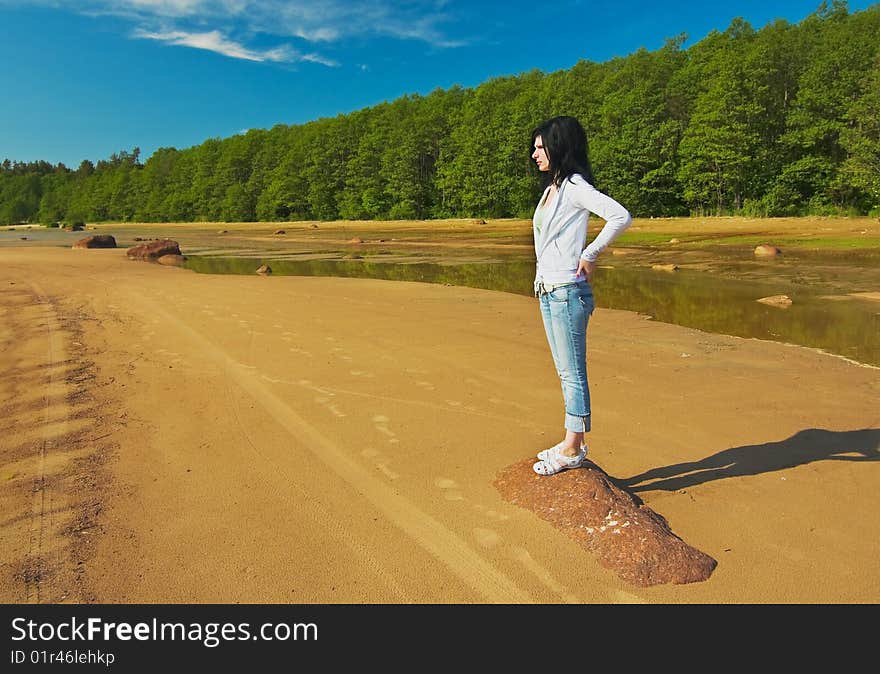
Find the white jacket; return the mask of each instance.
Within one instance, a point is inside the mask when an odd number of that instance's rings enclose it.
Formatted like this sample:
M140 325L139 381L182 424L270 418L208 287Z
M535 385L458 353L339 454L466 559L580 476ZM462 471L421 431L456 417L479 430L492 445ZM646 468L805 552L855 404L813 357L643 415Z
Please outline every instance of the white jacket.
M557 284L584 280L583 275L576 274L580 256L593 263L600 253L631 224L632 218L629 212L618 202L596 189L579 174L575 174L563 181L552 204L544 212L539 230L537 217L533 217L533 226L536 256L536 272L535 283ZM585 247L588 221L591 212L605 220L605 224L590 244Z

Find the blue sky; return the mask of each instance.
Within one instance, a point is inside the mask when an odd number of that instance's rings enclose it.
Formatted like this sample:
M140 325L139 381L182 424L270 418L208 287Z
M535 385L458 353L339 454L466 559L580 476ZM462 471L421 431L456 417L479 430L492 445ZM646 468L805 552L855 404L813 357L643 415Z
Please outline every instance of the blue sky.
M538 69L547 72L570 68L581 59L602 62L640 49L658 50L666 39L685 33L688 47L714 29L724 30L734 17L742 17L758 29L779 17L795 24L818 9L821 0L729 0L720 4L687 0L558 0L554 2L511 0L133 0L0 0L0 159L61 161L73 169L84 159L105 159L115 152L140 147L143 162L159 147L188 148L212 137L227 137L248 129L300 123L356 110L410 93L422 94L456 85L473 88L489 78ZM876 3L869 0L849 0L853 13Z

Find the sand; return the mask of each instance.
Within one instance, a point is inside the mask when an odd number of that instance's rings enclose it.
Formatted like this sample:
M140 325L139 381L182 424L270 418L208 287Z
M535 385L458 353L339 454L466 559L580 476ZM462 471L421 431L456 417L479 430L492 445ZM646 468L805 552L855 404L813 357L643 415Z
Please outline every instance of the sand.
M877 542L880 538L880 370L806 348L725 336L655 322L631 312L597 308L589 329L589 365L593 405L592 460L666 519L675 534L719 563L705 582L636 588L544 519L503 499L492 483L500 472L561 438L561 395L534 299L500 292L404 282L312 277L215 276L126 259L123 250L0 249L0 509L0 598L6 603L876 603L880 598Z

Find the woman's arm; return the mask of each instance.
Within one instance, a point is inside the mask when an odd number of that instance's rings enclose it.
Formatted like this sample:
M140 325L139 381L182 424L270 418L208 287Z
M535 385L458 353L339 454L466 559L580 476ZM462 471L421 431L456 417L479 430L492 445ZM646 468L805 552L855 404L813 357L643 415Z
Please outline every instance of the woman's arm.
M605 224L593 241L585 248L581 255L581 259L591 262L595 262L601 252L621 234L632 223L632 218L629 212L615 200L601 192L585 181L581 180L567 187L572 188L573 202L576 206L586 209L605 220Z

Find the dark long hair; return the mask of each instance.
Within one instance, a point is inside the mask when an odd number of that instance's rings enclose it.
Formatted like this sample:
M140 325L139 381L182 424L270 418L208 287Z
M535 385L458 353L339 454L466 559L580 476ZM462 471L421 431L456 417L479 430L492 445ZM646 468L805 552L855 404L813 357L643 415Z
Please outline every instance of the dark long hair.
M585 130L576 118L569 116L557 116L542 123L532 131L530 156L534 153L536 136L541 136L543 145L549 161L550 167L546 181L561 185L562 181L577 173L581 174L590 184L596 186L588 155L588 143Z

